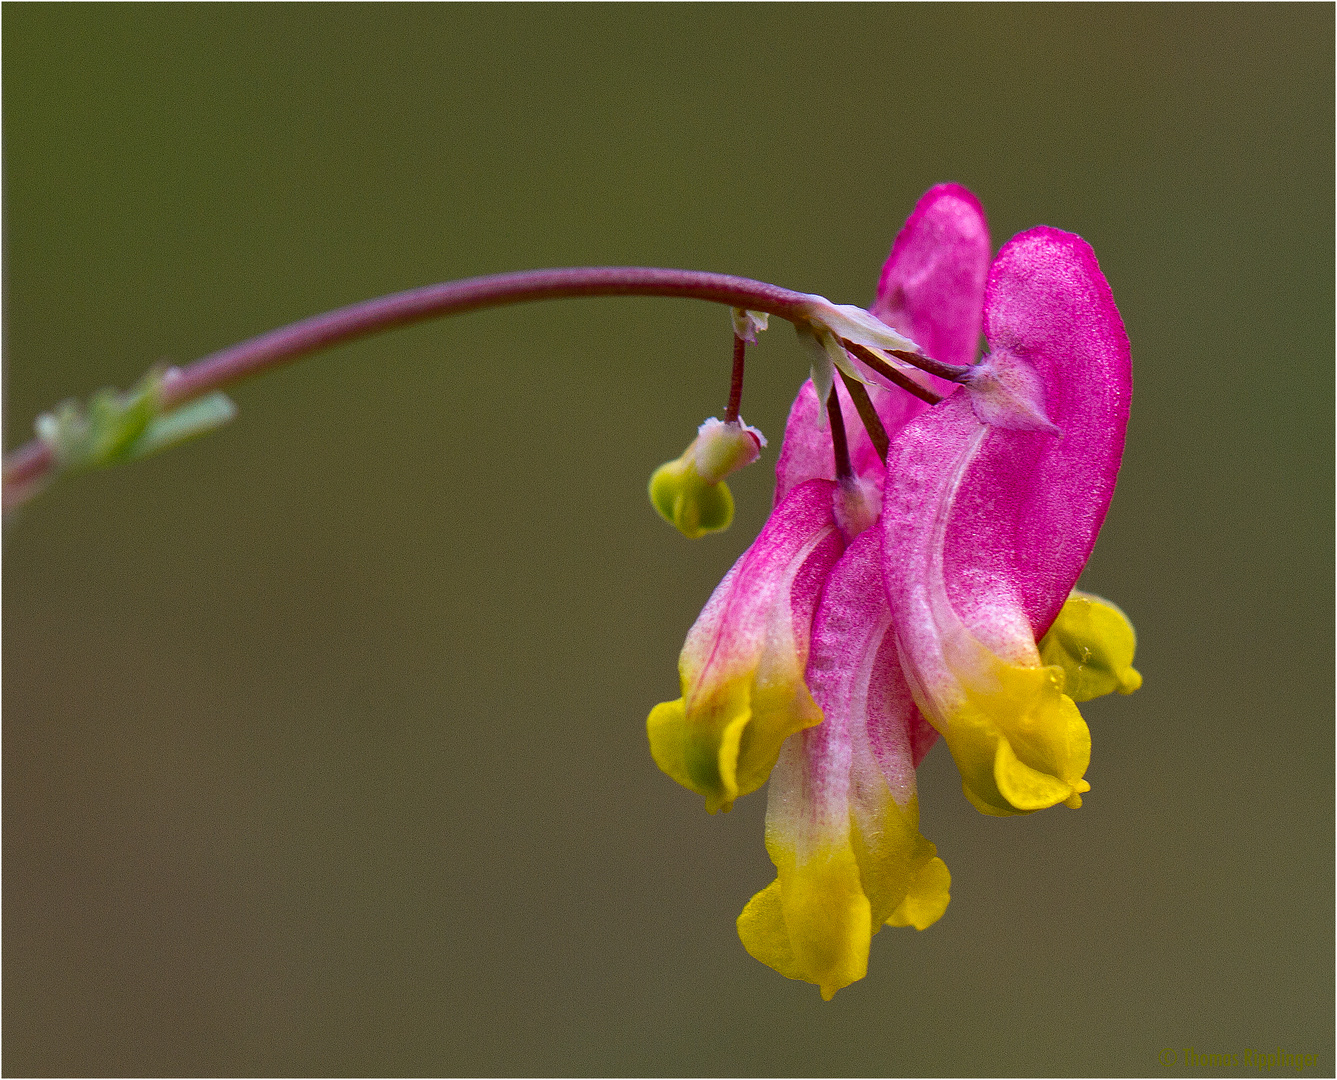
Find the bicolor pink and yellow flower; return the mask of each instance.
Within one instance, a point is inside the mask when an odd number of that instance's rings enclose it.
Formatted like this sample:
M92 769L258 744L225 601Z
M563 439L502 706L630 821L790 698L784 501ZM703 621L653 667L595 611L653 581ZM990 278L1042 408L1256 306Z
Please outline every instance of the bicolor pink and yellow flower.
M669 776L703 796L711 813L769 782L766 841L778 877L747 904L737 923L747 951L785 976L817 984L826 998L865 975L871 938L883 925L928 927L948 906L950 873L920 829L914 770L940 735L956 761L969 802L986 814L1004 816L1081 803L1092 741L1075 701L1137 687L1132 626L1115 605L1073 590L1109 505L1121 458L1131 390L1130 351L1119 315L1089 245L1074 235L1041 226L1011 239L993 259L984 211L970 192L941 184L923 196L892 248L870 310L839 308L815 296L810 326L799 329L814 347L814 373L793 404L779 457L774 509L760 535L720 583L689 634L678 664L683 696L653 709L647 724L654 759ZM981 330L988 348L976 361Z

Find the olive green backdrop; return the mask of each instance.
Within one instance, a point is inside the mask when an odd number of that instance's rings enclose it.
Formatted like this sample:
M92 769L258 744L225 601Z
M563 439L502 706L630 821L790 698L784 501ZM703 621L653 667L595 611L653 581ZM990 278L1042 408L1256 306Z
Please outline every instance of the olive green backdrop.
M551 265L633 263L728 271L866 304L891 240L921 191L941 179L967 183L987 205L996 244L1038 222L1078 231L1094 245L1133 340L1137 389L1122 480L1084 585L1122 603L1140 631L1141 692L1085 707L1096 742L1086 806L1000 821L973 812L941 746L920 769L923 827L954 872L952 908L929 932L888 930L874 941L869 977L830 1002L751 960L735 938L735 915L772 874L762 843L763 793L716 819L652 765L642 726L650 706L676 694L675 655L707 594L765 519L775 447L733 486L741 509L730 533L689 543L652 515L644 482L725 401L730 345L727 311L681 300L582 300L493 311L371 338L240 387L231 429L147 462L58 485L7 526L4 553L4 1069L10 1073L1204 1074L1183 1055L1285 1048L1333 1070L1333 622L1333 8L1307 7L523 6L6 6L4 13L7 447L25 439L38 410L336 305L446 278ZM777 438L806 360L783 324L754 350L743 415Z

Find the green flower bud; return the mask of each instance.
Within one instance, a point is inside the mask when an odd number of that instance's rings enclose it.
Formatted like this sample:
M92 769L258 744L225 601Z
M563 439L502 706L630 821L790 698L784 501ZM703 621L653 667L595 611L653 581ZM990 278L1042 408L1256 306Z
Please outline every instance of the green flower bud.
M658 467L648 484L651 502L662 517L689 538L696 538L705 534L726 529L733 519L734 501L727 485L721 481L708 485L698 474L692 461L681 458Z
M743 424L741 420L727 423L711 418L701 425L697 436L680 458L660 466L652 476L649 485L650 500L662 517L690 539L726 529L733 520L734 498L722 478L756 460L765 441L760 432Z

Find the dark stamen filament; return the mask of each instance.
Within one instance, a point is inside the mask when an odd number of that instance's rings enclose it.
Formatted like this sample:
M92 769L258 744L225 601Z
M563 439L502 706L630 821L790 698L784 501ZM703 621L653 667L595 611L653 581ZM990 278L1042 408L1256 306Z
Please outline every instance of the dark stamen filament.
M942 397L913 379L889 365L864 346L842 339L841 343L845 349L857 357L864 363L896 385L931 405L935 405L941 401Z
M842 412L836 385L833 382L827 403L835 462L836 477L838 481L849 479L853 476Z
M885 462L889 447L889 438L864 385L843 372L839 373L848 391L880 459Z
M733 361L730 394L724 417L724 423L736 423L739 419L744 376L744 358L746 342L735 333L733 349Z
M960 381L961 377L971 370L968 366L955 365L938 361L920 354L897 350L887 350L890 354L903 361L929 373L951 381Z

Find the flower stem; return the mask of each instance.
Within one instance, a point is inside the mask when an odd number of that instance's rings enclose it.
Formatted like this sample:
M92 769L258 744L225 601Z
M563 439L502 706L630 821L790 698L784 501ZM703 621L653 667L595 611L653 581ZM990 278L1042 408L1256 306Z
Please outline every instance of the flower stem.
M733 357L730 392L728 404L723 418L725 423L735 423L739 421L744 375L746 341L735 333L733 348Z
M634 267L590 267L517 272L460 280L411 290L351 305L286 326L203 358L164 381L166 404L174 405L311 352L391 328L429 319L512 303L584 296L652 296L692 298L768 312L784 318L799 318L808 296L747 278L693 271Z
M931 406L941 402L942 397L909 376L890 366L862 345L842 339L842 346L857 357L868 366L895 384Z
M889 448L889 438L865 386L837 369L840 376L858 412L872 443L881 460L885 462Z
M697 271L636 267L592 267L527 271L472 278L423 287L350 305L279 328L217 352L162 375L162 407L169 410L201 396L316 351L396 327L434 318L518 302L586 296L645 296L693 298L771 314L796 322L803 322L812 296L747 278ZM7 455L4 464L4 505L7 510L33 496L57 464L51 446L35 439Z
M836 384L833 383L828 397L827 404L835 462L836 480L841 481L850 479L853 475L842 411Z

